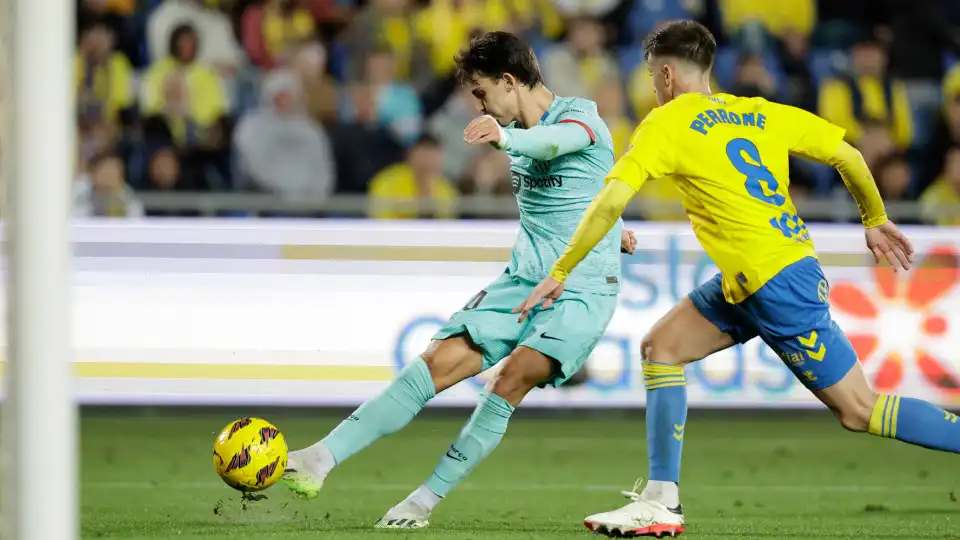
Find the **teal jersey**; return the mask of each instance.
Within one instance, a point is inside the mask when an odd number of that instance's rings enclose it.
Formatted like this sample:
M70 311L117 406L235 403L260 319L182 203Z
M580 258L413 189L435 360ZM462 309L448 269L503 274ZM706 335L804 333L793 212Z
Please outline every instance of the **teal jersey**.
M586 209L605 185L605 178L614 163L612 135L598 113L595 103L586 99L557 97L540 121L540 127L569 122L583 127L590 134L591 144L581 150L558 156L550 160L536 160L507 149L511 162L511 173L513 189L520 211L520 227L509 267L510 273L526 280L538 282L548 276L553 264L566 248ZM609 294L618 294L621 280L620 254L622 219L571 273L566 282L568 290Z

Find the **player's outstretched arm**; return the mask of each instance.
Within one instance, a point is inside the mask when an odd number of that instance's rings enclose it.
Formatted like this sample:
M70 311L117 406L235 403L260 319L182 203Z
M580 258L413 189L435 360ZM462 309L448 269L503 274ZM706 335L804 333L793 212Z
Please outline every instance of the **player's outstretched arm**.
M882 199L873 177L862 155L856 148L842 141L834 154L827 162L838 170L847 188L856 200L865 229L865 240L877 263L886 260L895 269L909 269L913 260L914 249L908 239L887 217Z
M516 128L503 128L493 117L486 115L475 119L465 128L464 141L469 144L492 144L499 149L523 155L530 158L540 160L549 160L584 149L594 143L592 131L579 122L563 122L547 126L537 126L528 129Z
M871 172L859 151L844 141L844 130L820 117L798 108L780 104L769 103L770 112L777 115L785 126L790 126L780 134L788 144L791 154L829 164L838 170L846 186L857 202L865 229L865 236L868 247L874 255L877 264L886 259L894 269L910 269L914 250L909 241L887 217L882 199Z
M829 164L838 170L845 184L857 203L864 226L868 228L876 227L888 221L883 202L875 181L861 153L847 142L841 141L836 151L828 160Z
M563 284L571 272L604 237L617 222L629 202L637 192L630 184L613 177L585 212L566 249L554 265L549 276L540 283L523 303L512 311L520 314L519 321L523 321L532 309L542 304L544 308L548 307L563 293Z

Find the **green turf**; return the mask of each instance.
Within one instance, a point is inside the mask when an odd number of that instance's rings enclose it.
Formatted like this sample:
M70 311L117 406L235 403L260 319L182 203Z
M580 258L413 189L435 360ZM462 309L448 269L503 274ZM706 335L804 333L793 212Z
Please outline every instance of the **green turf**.
M318 500L297 501L279 485L265 492L269 499L245 504L214 475L210 450L214 433L233 418L225 414L183 415L163 414L143 417L89 416L82 420L82 538L147 539L366 539L370 538L479 539L588 538L581 518L590 513L611 509L625 501L618 493L647 471L642 416L607 419L515 419L498 450L437 508L427 531L373 531L369 525L428 476L436 461L459 431L463 418L429 418L416 421L403 432L385 440L334 470ZM700 539L911 538L960 538L960 507L953 490L960 486L960 456L935 453L868 436L847 434L826 416L734 420L713 415L688 422L682 494L689 524L687 537ZM269 418L284 431L293 448L310 443L334 425L335 418L273 413Z

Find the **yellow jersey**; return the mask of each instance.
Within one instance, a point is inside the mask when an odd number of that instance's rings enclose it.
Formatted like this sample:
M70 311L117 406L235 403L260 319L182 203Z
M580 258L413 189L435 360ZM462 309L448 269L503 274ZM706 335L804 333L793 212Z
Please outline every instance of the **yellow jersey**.
M788 161L791 154L825 163L836 153L846 133L843 129L803 110L757 98L746 98L725 94L691 94L682 95L652 111L635 131L628 151L611 170L607 180L618 179L638 191L647 180L670 176L679 189L683 205L700 243L722 273L724 294L728 302L738 303L755 292L788 265L806 257L817 257L813 242L789 195Z
M927 215L937 215L939 208L960 205L960 190L956 189L952 183L946 178L942 176L937 178L934 182L923 191L919 198L922 214ZM960 225L960 218L948 214L947 216L937 217L935 221L936 225L943 226L956 226Z
M412 168L404 163L386 167L371 180L368 190L370 205L369 216L378 219L415 219L422 216L416 211L391 209L389 204L424 197L432 199L439 204L439 208L432 215L437 218L446 219L454 217L454 208L457 197L457 190L451 182L442 177L435 177L428 181L426 186L420 185Z

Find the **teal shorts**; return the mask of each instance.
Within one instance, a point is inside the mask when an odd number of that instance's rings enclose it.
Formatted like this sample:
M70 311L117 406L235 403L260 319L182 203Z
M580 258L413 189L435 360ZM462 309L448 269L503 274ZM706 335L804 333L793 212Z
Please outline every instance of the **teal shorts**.
M526 299L535 287L535 283L505 273L473 296L461 310L454 314L434 336L435 341L465 334L483 351L483 371L493 367L519 346L531 348L555 360L554 374L540 386L560 386L581 369L604 333L616 309L617 296L583 292L567 291L548 309L534 309L524 323L517 323L518 315L511 312Z

